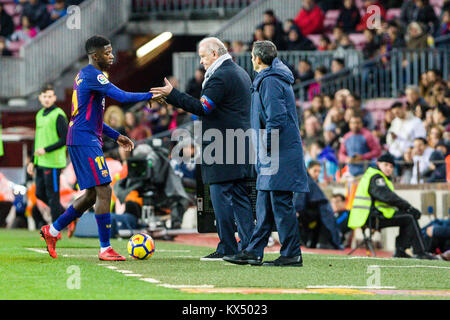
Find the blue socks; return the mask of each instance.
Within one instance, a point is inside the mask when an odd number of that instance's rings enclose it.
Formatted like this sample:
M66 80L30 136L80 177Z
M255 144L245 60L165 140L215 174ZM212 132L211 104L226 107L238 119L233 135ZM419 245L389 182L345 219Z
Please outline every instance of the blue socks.
M73 221L77 218L81 217L83 215L83 211L81 213L74 209L75 208L71 205L54 223L53 221L53 226L57 231L61 231Z
M111 221L111 215L110 213L107 213L103 214L95 215L96 221L97 221L98 229L100 244L102 248L106 248L110 246Z

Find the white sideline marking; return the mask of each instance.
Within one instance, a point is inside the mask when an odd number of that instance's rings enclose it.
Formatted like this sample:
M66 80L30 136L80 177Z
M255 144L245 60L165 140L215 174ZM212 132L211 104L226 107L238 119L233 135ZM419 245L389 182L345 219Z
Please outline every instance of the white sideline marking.
M151 283L160 283L160 281L152 278L140 278L142 279L138 279L140 280Z
M335 288L354 289L394 289L397 287L393 286L355 286L337 285L333 286L327 285L311 285L306 287L309 289L314 289L331 288Z
M397 266L379 265L372 265L369 267L373 267L390 268L429 268L446 269L450 269L450 267L438 266L420 265L402 266Z
M132 277L142 277L142 275L140 274L136 274L133 273L129 274L124 274L125 276Z
M163 284L159 284L156 286L159 286L169 288L176 288L174 289L183 288L214 288L214 286L212 285L181 285Z
M158 249L158 252L191 252L191 250L178 250L162 249Z
M391 258L373 257L364 257L360 256L344 257L335 257L323 256L324 259L342 260L354 260L367 259L384 260L389 260L391 261L395 258ZM320 257L319 255L318 257Z
M133 271L127 270L114 270L114 271L125 274L125 275L128 274L133 274Z
M45 250L38 249L32 248L25 248L28 250L33 251L39 253L47 254L49 253Z

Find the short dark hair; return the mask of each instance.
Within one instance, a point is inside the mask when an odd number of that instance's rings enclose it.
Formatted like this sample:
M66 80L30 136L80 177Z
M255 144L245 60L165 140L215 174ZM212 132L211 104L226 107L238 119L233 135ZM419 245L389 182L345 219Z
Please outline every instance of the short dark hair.
M85 48L86 52L88 55L94 53L94 51L95 51L100 48L104 48L106 46L111 44L110 40L102 36L97 35L88 39L85 44Z
M351 93L351 96L357 101L361 101L361 96L359 94L355 93Z
M423 137L418 137L414 139L414 141L418 140L422 141L426 146L428 144L427 140Z
M399 108L403 107L403 103L401 102L394 102L391 106L390 108L391 110L395 108Z
M345 62L344 59L340 58L334 58L333 61L335 61L340 64L340 65L345 66Z
M40 93L44 93L48 91L55 91L54 87L52 87L54 86L48 83L47 83L41 87Z
M340 193L335 193L337 194L333 194L332 197L333 198L341 198L342 201L345 201L345 197L344 195Z
M324 66L319 66L314 70L317 71L318 71L325 75L328 71L328 69Z
M303 58L299 60L299 63L302 62L306 63L307 65L311 66L311 62L305 58Z
M274 17L274 11L271 9L269 9L265 11L264 14L270 15L270 16Z
M315 160L311 160L308 165L308 169L307 167L308 170L315 166L321 166L321 163L320 162Z
M253 53L255 57L259 57L264 64L267 65L271 65L273 61L277 56L277 49L275 45L270 41L265 40L267 41L258 41L254 43L253 48Z
M443 77L442 73L439 69L433 68L434 69L430 69L429 72L433 72L437 77L441 78Z

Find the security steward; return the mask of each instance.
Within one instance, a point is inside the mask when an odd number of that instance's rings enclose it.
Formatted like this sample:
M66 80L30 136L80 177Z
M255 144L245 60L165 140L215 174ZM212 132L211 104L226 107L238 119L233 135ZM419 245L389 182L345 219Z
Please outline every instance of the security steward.
M186 111L199 116L202 124L202 160L201 171L203 183L209 184L211 199L215 214L217 231L220 239L216 251L200 260L221 260L226 255L232 255L246 248L255 227L250 197L244 179L252 176L252 168L249 155L244 155L245 161L241 162L237 161L238 154L235 141L228 141L227 130L235 131L240 130L246 131L250 128L251 80L246 71L234 63L225 46L218 38L204 38L198 45L198 53L200 57L200 62L206 69L200 100L193 97L174 88L169 81L165 78L165 87L152 88L150 92L154 94L160 94L167 97L167 102ZM223 141L211 141L216 137L208 138L204 135L208 132L220 132ZM207 151L212 149L214 142L216 159L206 159ZM229 142L235 145L233 160L229 161L230 151L226 148ZM235 236L235 224L241 241L238 245ZM249 146L244 150L238 152L249 152Z
M408 258L412 257L404 251L412 246L415 258L424 259L434 259L434 256L426 253L423 240L417 220L421 217L421 212L412 206L406 201L398 196L394 191L394 186L391 180L391 176L394 168L394 158L391 154L385 153L378 159L376 168L369 167L364 174L358 185L349 218L348 227L354 229L369 225L376 230L388 227L399 226L399 234L396 239L396 249L393 257Z
M34 153L34 160L29 163L27 167L27 172L33 177L35 168L36 197L49 206L53 222L65 211L60 202L60 177L61 169L66 168L66 152L67 118L63 110L56 106L55 103L57 98L54 89L51 85L45 85L42 89L39 96L39 100L42 106L36 116L36 127Z

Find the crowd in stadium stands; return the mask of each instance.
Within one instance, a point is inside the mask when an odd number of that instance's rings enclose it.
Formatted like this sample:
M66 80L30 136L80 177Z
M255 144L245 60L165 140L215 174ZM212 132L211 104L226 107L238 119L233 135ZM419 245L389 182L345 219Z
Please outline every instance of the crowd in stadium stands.
M20 46L34 38L38 33L46 28L54 22L67 14L67 6L80 4L83 0L0 0L0 56L9 56L17 54Z
M404 183L445 182L447 178L446 165L450 160L450 81L443 79L441 71L433 69L421 75L419 87L409 86L402 97L393 100L385 113L384 122L376 121L357 93L344 89L338 91L333 95L321 94L319 82L324 75L333 74L340 77L345 69L345 61L338 55L333 60L329 69L323 65L313 69L309 60L302 59L293 69L297 84L314 79L318 82L311 85L308 91L309 109L299 105L299 116L302 120L301 132L305 149L307 166L311 161L320 161L322 168L318 182L336 181L343 176L358 176L386 150L393 154L399 164L396 169L398 181ZM282 50L338 50L356 47L351 40L355 32L362 32L364 38L363 55L365 59L370 59L395 48L408 48L415 49L431 46L431 38L449 33L450 1L441 1L440 15L436 14L435 8L426 0L394 1L362 1L363 7L357 7L354 0L339 1L322 1L304 0L300 11L295 18L281 22L271 9L264 12L261 24L256 27L253 40L271 40ZM164 106L153 101L152 108L126 120L122 113L119 117L124 128L137 122L138 126L134 131L129 129L125 132L135 141L166 130L172 130L197 118L170 105ZM363 28L369 17L360 13L372 4L379 7L382 17L380 29ZM194 97L200 97L204 71L201 67L189 81L186 91ZM235 55L251 49L251 45L241 41L225 42L228 50ZM326 11L338 9L334 25L325 25ZM178 88L178 80L173 77L169 81ZM397 15L389 15L393 7ZM319 34L318 42L311 41Z

